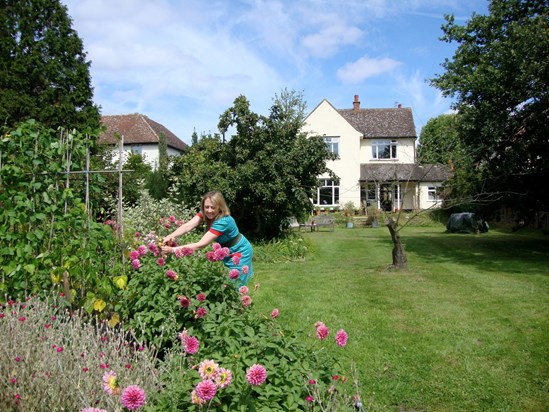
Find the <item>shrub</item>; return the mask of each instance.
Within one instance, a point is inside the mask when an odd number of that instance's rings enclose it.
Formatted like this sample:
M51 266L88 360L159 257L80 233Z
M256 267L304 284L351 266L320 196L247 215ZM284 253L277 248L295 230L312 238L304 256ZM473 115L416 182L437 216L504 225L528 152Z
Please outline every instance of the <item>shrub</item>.
M84 320L81 312L72 312L63 305L63 300L52 299L48 302L33 297L21 302L8 301L0 307L0 333L5 339L0 348L0 410L5 411L65 410L78 411L86 407L94 406L111 410L121 410L120 396L109 395L102 387L105 374L115 374L116 379L110 383L112 387L119 385L120 391L130 385L138 385L149 395L159 390L159 372L156 368L157 360L154 351L137 343L131 336L111 328L104 321L94 325Z

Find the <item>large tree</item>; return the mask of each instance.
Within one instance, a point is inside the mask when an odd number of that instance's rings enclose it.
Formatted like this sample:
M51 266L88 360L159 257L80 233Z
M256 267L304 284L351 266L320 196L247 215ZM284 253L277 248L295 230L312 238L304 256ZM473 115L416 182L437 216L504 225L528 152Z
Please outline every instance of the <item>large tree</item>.
M505 200L525 209L547 210L549 202L545 188L549 173L549 8L547 0L491 0L488 15L474 14L465 26L456 25L453 16L446 16L447 23L442 27L444 34L442 40L459 44L452 60L447 59L443 64L445 72L431 80L432 84L441 90L445 96L454 97L459 120L456 124L461 145L467 157L477 169L471 175L481 178L477 182L476 191L509 193Z
M203 138L189 149L188 153L178 161L180 192L185 193L187 202L197 201L200 195L209 190L217 189L222 191L241 230L247 235L263 238L272 238L280 235L286 220L291 216L300 216L311 211L312 205L310 200L318 184L318 176L327 171L325 162L331 158L322 138L308 135L300 132L305 116L305 105L301 93L283 90L280 95L276 95L268 117L259 115L251 111L249 102L243 95L236 98L232 106L221 115L218 127L222 135L235 128L236 132L225 144L219 136Z
M89 72L90 62L86 60L86 54L83 50L83 43L74 30L66 6L62 5L59 0L0 0L0 125L10 128L27 119L33 118L45 125L55 129L60 126L67 128L75 128L81 131L94 130L100 125L99 109L92 101L93 93Z

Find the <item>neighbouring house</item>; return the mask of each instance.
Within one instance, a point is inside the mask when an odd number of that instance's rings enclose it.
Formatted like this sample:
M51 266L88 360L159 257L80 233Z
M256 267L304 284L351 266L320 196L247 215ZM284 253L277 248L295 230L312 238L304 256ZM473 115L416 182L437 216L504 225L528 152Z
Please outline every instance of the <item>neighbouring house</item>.
M400 107L383 109L371 108L360 108L359 96L355 95L352 109L336 109L326 98L306 117L303 131L313 135L323 136L329 149L338 156L338 160L328 161L328 167L339 177L339 181L335 181L328 176L320 176L320 186L317 190L317 195L313 202L315 206L330 208L340 208L352 201L359 210L371 207L387 211L427 209L441 206L441 186L450 176L450 168L445 165L421 165L416 162L416 131L411 108Z
M113 151L118 152L120 139L123 139L123 149L124 153L130 153L142 155L147 163L151 165L155 170L158 166L159 156L159 143L162 135L166 136L168 157L181 154L189 147L172 132L160 123L156 122L144 115L135 113L137 114L115 115L106 115L101 117L102 124L106 127L106 131L99 136L98 142L104 144L113 145Z

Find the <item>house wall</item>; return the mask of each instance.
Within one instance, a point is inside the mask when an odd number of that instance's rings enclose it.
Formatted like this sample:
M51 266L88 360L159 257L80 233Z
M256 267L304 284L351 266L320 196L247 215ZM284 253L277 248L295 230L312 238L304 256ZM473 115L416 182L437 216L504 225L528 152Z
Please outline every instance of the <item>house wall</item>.
M401 138L393 139L397 141L397 159L387 160L372 159L372 141L377 139L371 139L361 139L360 152L361 163L377 163L381 162L386 163L401 163L410 164L415 162L416 149L415 148L415 139L409 138ZM387 139L378 139L381 140L389 140Z
M157 169L159 160L159 155L158 144L147 144L139 145L131 144L125 145L127 144L123 145L124 159L124 163L132 152L133 148L137 146L141 146L141 154L144 158L144 161L148 164L155 170ZM176 156L181 154L181 152L168 146L167 151L168 156ZM114 154L113 161L117 161L119 148L113 146L112 150Z
M419 182L418 186L419 196L418 194L419 200L419 208L422 209L437 208L442 205L442 201L433 201L428 199L428 187L434 186L436 187L441 186L441 182Z
M361 155L361 135L346 121L341 116L325 99L308 117L302 131L314 135L339 137L339 159L334 161L327 162L327 167L333 171L340 179L339 197L339 205L342 206L347 202L352 201L358 209L360 205L360 184L359 186ZM318 178L328 178L327 174Z

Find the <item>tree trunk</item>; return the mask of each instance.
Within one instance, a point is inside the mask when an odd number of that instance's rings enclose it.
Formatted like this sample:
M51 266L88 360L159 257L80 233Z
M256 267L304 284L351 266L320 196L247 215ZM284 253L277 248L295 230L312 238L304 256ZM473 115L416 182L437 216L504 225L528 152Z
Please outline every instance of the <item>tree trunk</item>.
M391 217L388 221L387 226L390 232L393 243L392 256L392 267L398 269L407 269L407 259L403 244L402 244L399 233L396 228L396 222Z

